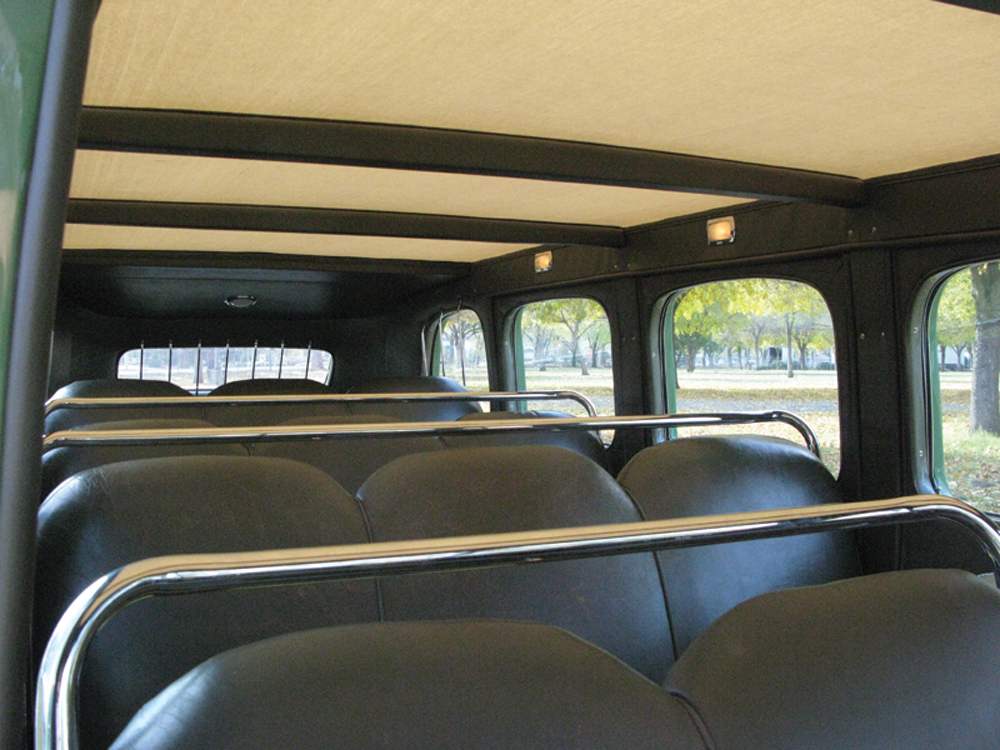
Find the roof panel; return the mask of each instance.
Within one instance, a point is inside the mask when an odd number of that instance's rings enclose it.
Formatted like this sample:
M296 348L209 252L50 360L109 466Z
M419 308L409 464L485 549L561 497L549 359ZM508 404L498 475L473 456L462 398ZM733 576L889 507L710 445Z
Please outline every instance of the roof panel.
M239 112L409 124L551 137L640 147L870 177L1000 152L1000 92L993 79L1000 64L1000 17L926 0L763 0L753 3L708 0L656 3L645 0L579 0L575 3L389 0L360 3L319 0L194 0L154 3L104 0L97 22L85 97L86 104Z

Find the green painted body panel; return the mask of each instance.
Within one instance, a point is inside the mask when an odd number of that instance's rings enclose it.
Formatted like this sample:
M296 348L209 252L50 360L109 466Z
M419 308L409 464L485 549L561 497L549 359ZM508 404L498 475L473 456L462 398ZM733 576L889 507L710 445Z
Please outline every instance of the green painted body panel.
M0 6L0 421L6 389L8 352L11 335L14 288L16 278L25 200L33 153L36 126L43 82L49 29L52 13L52 0L5 0Z

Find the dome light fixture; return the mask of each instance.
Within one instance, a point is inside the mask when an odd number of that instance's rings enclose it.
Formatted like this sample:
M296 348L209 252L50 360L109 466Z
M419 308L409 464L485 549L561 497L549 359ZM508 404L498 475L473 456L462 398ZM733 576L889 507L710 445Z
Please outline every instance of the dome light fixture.
M247 309L254 306L257 302L257 298L251 295L234 295L225 299L225 304L230 307L237 309Z

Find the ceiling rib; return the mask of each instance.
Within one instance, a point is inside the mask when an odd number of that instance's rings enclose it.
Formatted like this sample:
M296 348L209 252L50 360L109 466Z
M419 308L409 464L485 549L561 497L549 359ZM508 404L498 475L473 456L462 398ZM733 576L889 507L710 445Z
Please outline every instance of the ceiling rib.
M853 208L866 203L866 186L862 179L825 173L657 151L543 138L387 124L147 109L84 107L81 114L78 147L89 149L287 161L483 175L733 196L743 198L808 202Z
M206 229L370 236L473 241L520 244L571 244L620 248L626 245L626 233L622 228L610 226L357 210L193 203L84 199L70 199L66 223Z

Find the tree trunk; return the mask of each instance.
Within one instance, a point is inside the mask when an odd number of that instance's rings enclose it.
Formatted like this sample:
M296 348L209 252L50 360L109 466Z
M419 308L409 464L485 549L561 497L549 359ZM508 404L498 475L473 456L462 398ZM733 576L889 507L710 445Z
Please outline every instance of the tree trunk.
M1000 435L1000 339L1000 263L990 263L971 269L972 289L976 312L976 324L973 348L973 367L970 430L979 430L995 435Z

